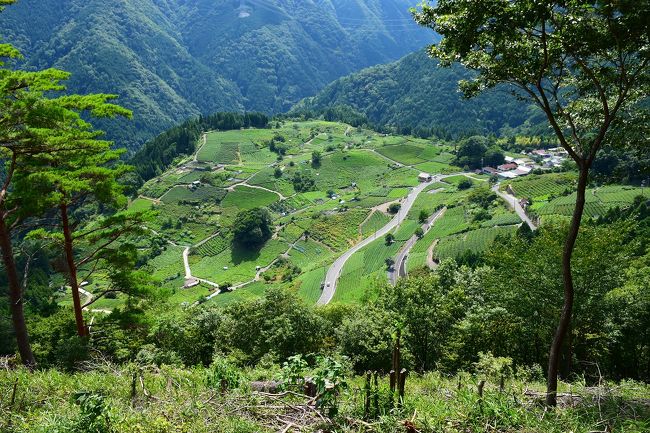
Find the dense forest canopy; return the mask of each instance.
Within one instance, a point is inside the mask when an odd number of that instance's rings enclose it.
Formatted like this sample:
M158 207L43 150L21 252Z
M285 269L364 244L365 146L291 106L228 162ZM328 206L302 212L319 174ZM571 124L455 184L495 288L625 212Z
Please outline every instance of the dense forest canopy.
M550 132L545 124L540 111L526 103L507 98L506 88L496 89L472 100L465 99L458 91L458 82L469 78L473 74L457 64L451 69L442 68L422 50L408 55L396 62L369 68L337 80L326 87L315 96L307 98L294 108L295 113L308 112L329 115L343 121L355 123L355 116L362 115L371 124L403 133L452 139L474 135L492 134L510 136L517 134L530 135L544 135ZM337 109L340 113L330 112Z
M431 37L411 21L408 9L412 4L407 0L368 1L228 0L171 1L143 0L136 1L22 0L3 13L3 35L25 53L24 68L39 69L55 66L69 71L73 74L68 86L71 91L86 93L92 91L119 94L124 105L134 111L134 122L98 122L110 138L133 150L156 134L189 117L221 111L247 110L274 113L285 111L302 98L315 93L332 80L364 67L396 59L431 42Z

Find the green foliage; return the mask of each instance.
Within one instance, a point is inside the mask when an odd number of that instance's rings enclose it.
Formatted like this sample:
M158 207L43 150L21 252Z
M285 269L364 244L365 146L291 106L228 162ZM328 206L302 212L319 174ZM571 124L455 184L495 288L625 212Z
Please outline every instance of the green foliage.
M207 386L216 390L230 390L238 388L240 386L242 379L241 373L237 367L233 365L226 359L220 356L215 356L211 365L207 373L207 378L206 380Z
M75 403L80 407L80 413L78 418L72 425L69 430L72 433L111 433L115 431L112 426L111 419L111 414L104 397L100 394L89 392L79 392L75 394Z
M232 229L233 237L234 241L248 247L254 247L262 244L272 237L272 221L270 213L265 208L254 208L248 210L240 211L236 217Z
M488 209L497 198L497 194L488 187L479 187L471 190L468 195L467 198L469 202L478 205L484 209Z
M119 92L122 103L136 111L134 123L114 121L99 124L113 140L133 150L154 135L188 118L220 111L282 113L304 97L314 94L332 80L363 67L396 59L422 46L426 40L424 32L414 25L398 28L391 26L391 19L409 20L409 0L391 0L390 4L378 3L369 6L358 0L349 5L334 3L331 8L318 3L267 1L262 5L250 5L251 17L241 19L235 9L240 5L225 1L200 0L191 8L184 0L176 0L163 4L148 0L144 4L120 3L108 9L101 1L91 0L78 10L67 3L54 12L59 4L50 0L36 0L18 3L3 12L2 36L27 52L28 68L41 68L52 65L71 71L76 77L71 87L72 92L85 92L90 89L106 92ZM349 31L347 25L351 19L367 30L361 33ZM167 157L164 153L149 166L156 168ZM320 15L318 21L308 18ZM195 138L187 142L193 147Z
M395 63L371 67L335 81L315 96L304 101L293 110L297 113L321 114L327 119L358 123L368 123L384 129L422 137L435 136L448 139L493 133L511 135L518 131L529 135L546 134L541 113L520 102L503 98L503 89L487 93L467 102L457 91L457 83L461 80L470 78L474 75L458 65L449 69L437 67L437 61L430 59L424 50L406 56Z
M470 179L466 178L463 179L459 181L457 186L459 190L466 190L472 187L473 183Z
M458 147L455 164L462 167L467 166L471 169L481 168L481 161L488 149L488 141L485 137L479 136L472 136L461 141Z
M296 192L301 192L314 191L316 182L313 174L310 170L306 170L296 171L294 174L292 180L293 186Z
M329 416L335 416L338 412L338 402L340 393L347 387L345 375L346 371L342 360L335 359L331 357L323 356L316 357L316 368L314 374L314 381L316 385L319 398L316 402L317 406L327 412Z
M478 360L474 365L474 369L478 376L496 383L502 378L507 378L512 375L512 359L505 357L495 357L489 352L487 353L479 352L478 356Z
M311 163L313 167L319 167L321 163L322 158L322 154L318 151L313 151L311 157Z
M322 320L309 308L297 299L296 295L280 289L270 288L262 298L231 305L220 312L216 311L212 313L223 316L222 323L216 331L216 349L235 358L240 362L249 364L258 362L263 356L272 354L282 361L295 354L305 354L317 351L322 341L324 329Z
M144 397L138 385L135 401L129 393L132 377L129 367L111 365L81 374L66 374L48 370L28 374L21 370L0 371L0 384L11 389L16 379L33 395L5 411L0 419L0 429L9 433L87 433L158 433L168 431L242 433L277 432L277 417L293 416L291 411L302 399L290 397L268 399L241 389L220 394L206 384L206 368L187 369L168 367L144 372L143 378L149 398ZM499 393L497 384L488 380L485 387L480 411L475 382L478 378L470 375L446 376L435 372L422 375L410 373L406 383L407 389L404 409L383 413L372 421L374 430L383 433L404 431L403 423L406 415L418 430L427 432L476 433L485 431L485 425L489 424L505 431L524 431L532 433L563 433L569 431L597 431L599 424L608 423L614 431L628 433L643 433L647 430L648 408L641 402L648 392L647 384L631 381L617 383L609 382L598 388L587 386L579 381L561 385L561 392L573 394L578 405L569 404L552 411L545 410L530 394L543 388L541 381L506 379L505 393ZM363 413L363 400L356 391L363 388L364 377L345 375L348 389L341 389L338 398L339 414L326 424L318 417L307 425L306 430L327 428L346 433L356 432ZM240 370L246 381L270 377L279 367L266 363L254 369ZM380 376L379 411L386 406L386 376ZM269 418L259 416L259 406L266 403L276 407ZM84 409L75 398L83 393L87 396Z

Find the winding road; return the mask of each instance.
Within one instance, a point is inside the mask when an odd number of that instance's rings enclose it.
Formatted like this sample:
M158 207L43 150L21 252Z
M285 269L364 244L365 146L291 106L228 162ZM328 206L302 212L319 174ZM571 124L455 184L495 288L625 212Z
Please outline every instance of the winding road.
M389 272L389 278L392 284L395 285L399 277L404 277L407 275L406 268L406 258L418 239L417 235L413 235L405 244L401 249L398 254L391 272ZM443 215L447 208L445 207L435 213L421 226L424 233L426 234L437 220Z
M400 210L392 220L372 235L366 238L348 250L333 263L328 270L326 276L323 290L321 296L316 305L326 305L332 300L336 290L336 286L341 272L346 262L353 254L377 239L385 235L395 228L399 226L406 217L418 196L426 187L439 180L439 176L434 176L432 180L428 182L424 182L415 187L402 202Z

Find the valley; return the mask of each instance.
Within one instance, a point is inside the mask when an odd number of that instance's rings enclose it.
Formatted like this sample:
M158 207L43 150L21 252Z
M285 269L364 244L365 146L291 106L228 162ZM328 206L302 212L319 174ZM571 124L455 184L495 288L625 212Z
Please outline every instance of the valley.
M609 433L650 432L650 143L650 8L643 2L571 1L351 0L0 0L0 432L5 433L331 433Z
M145 183L129 206L131 210L153 210L157 216L146 226L152 235L139 240L141 249L149 255L145 267L171 295L166 302L177 307L189 307L204 303L225 306L241 300L259 297L272 287L287 287L309 303L364 303L375 296L376 288L422 266L434 267L439 260L485 251L496 238L514 233L523 217L534 230L532 219L564 217L568 212L561 204L569 200L574 178L571 173L533 175L497 183L488 176L454 166L453 146L438 141L381 133L336 122L278 120L269 122L269 127L203 133L193 154L180 158L169 170ZM257 248L246 248L233 241L232 226L239 212L258 208L269 208L273 219L272 236ZM592 192L594 212L630 203L640 190L629 187L607 187ZM121 299L101 300L102 309L121 305ZM518 201L523 197L533 203L527 214ZM421 183L417 177L426 170L431 170L432 178ZM100 288L103 280L98 277L88 288ZM489 203L479 203L486 196Z

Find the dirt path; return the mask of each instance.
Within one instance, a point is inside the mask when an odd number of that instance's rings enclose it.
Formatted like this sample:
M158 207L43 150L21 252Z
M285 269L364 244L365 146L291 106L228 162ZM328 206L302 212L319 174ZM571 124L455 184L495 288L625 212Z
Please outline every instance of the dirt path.
M86 298L83 304L85 305L92 301L94 299L94 295L91 293L80 287L79 292L86 297ZM87 307L82 308L89 312L105 314L111 314L113 310L105 309L91 309Z
M160 199L153 198L142 195L138 195L138 198L150 201L157 205L160 205L161 203Z
M202 142L195 152L192 159L194 162L198 162L197 158L200 151L207 143L207 132L204 132L202 135Z
M257 270L255 276L252 280L245 282L240 283L229 288L228 287L228 291L232 291L236 290L241 289L253 283L261 280L261 275L265 272L269 270L281 257L288 255L290 251L294 248L297 242L303 238L301 237L290 245L287 251L277 257L273 260L267 265ZM217 290L205 298L209 300L217 296L223 292L221 290ZM201 281L205 280L198 280Z
M438 263L433 257L433 252L439 241L439 239L436 239L432 244L427 251L427 259L426 263L429 268L433 270L437 268L438 264Z
M248 184L246 180L243 182L236 185L239 186L245 186L250 188L263 190L272 193L277 194L280 198L282 200L286 200L287 198L281 193L277 191L266 188L261 186Z

